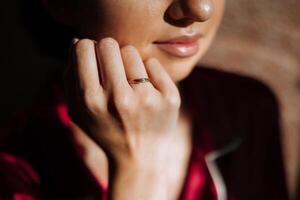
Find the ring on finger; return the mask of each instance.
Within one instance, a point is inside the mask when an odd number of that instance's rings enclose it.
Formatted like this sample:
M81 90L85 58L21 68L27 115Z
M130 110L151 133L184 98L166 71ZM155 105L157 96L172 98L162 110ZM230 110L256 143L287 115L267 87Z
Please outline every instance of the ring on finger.
M137 84L150 82L150 79L148 78L140 78L136 79L132 79L128 80L129 84Z

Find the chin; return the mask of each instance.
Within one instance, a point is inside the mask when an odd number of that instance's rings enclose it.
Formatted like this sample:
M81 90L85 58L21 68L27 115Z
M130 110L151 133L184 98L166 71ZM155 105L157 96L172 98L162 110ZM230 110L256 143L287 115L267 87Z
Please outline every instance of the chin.
M174 62L171 64L167 64L163 65L173 81L176 83L177 83L188 77L192 71L196 66L197 60L193 60L188 62L187 61L183 62L185 61L178 62Z
M179 58L175 58L159 59L162 64L170 76L172 80L176 83L179 82L188 77L195 67L196 67L199 60L202 56L198 55L198 57L196 54L196 56L188 58L183 59Z

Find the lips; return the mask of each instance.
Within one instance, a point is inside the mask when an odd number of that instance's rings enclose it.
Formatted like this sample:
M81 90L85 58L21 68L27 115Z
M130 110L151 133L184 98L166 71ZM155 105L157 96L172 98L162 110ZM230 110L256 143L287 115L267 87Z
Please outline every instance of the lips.
M158 48L167 53L173 56L177 57L181 57L181 58L194 56L199 50L199 40L202 36L202 34L197 34L193 36L182 36L170 39L169 40L159 41L154 42L154 43Z

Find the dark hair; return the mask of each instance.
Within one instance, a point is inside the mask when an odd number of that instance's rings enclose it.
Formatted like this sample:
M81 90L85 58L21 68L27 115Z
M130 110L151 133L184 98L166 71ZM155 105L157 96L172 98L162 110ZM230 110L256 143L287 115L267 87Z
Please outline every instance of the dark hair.
M41 0L18 0L20 3L20 16L21 22L25 27L31 36L35 44L44 52L48 54L57 58L65 60L67 58L70 42L74 34L74 30L70 28L63 25L51 17L48 13Z

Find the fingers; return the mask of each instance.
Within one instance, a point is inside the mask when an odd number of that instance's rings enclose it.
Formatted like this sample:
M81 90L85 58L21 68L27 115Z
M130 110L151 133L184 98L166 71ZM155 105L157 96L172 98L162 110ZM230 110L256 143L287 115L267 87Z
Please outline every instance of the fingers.
M77 123L85 129L82 122L89 119L86 117L82 117L84 112L88 112L96 114L102 113L106 113L106 100L103 89L100 83L98 70L97 65L97 61L95 51L95 46L93 41L88 39L82 39L73 43L70 58L69 65L64 75L65 92L69 110L69 113L73 121Z
M102 88L100 84L99 74L98 72L97 61L95 52L94 43L92 40L86 39L85 39L78 41L75 45L75 54L76 58L75 61L77 68L80 87L81 90L84 90L84 93L88 93L92 95L96 95L97 93L102 92Z
M140 55L137 49L132 46L126 46L121 49L121 53L124 65L127 78L128 81L141 78L148 78L148 75L145 68L144 64ZM142 84L131 84L132 88L133 87L143 86L143 89L152 87L152 85L148 83L144 83Z
M177 88L175 84L169 75L164 68L159 62L157 59L151 58L145 62L145 67L150 79L151 79L151 82L156 89L160 91L163 95L168 95L169 93L176 92L177 90Z
M103 73L103 83L106 90L111 91L115 94L122 94L130 89L131 89L128 83L120 51L120 48L118 44L114 39L110 38L105 38L100 41L96 46L97 55L99 63L101 69L101 73Z
M145 62L145 67L151 81L151 82L155 88L161 92L163 96L168 97L172 104L177 105L179 106L180 102L179 93L178 89L173 81L169 75L164 68L157 59L151 58Z
M121 49L116 41L111 38L106 38L95 44L94 41L87 39L82 39L75 44L75 68L74 70L77 75L77 81L79 84L79 89L85 98L96 100L100 103L104 100L108 98L103 96L111 92L118 98L123 98L125 94L130 96L130 92L132 89L128 82L131 79L145 78L149 77L152 83L143 83L132 86L142 88L145 93L145 89L152 89L156 88L163 96L175 96L179 93L176 86L167 72L157 59L149 59L144 63L137 49L132 46L127 46ZM102 78L103 86L100 82L100 75Z

